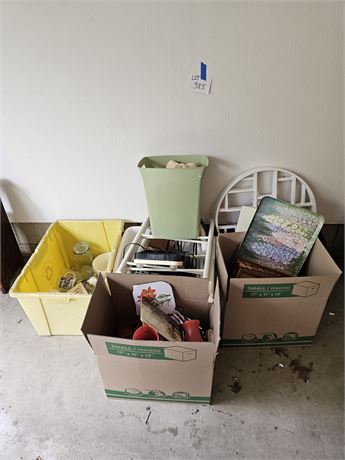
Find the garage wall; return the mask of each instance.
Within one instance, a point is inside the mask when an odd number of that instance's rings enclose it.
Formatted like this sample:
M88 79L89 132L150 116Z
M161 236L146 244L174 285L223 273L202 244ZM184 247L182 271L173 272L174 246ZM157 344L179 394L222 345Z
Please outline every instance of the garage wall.
M193 153L210 155L210 164L204 182L203 215L208 216L213 202L223 187L239 173L256 166L273 165L292 170L305 178L315 192L319 210L330 224L344 222L343 176L344 172L343 7L342 2L254 2L192 3L178 2L67 2L2 2L3 105L2 160L1 182L3 199L11 220L17 222L47 222L63 218L124 218L141 221L147 213L142 180L135 164L144 155ZM191 74L199 72L200 60L208 64L208 76L214 78L209 96L192 94L187 84Z

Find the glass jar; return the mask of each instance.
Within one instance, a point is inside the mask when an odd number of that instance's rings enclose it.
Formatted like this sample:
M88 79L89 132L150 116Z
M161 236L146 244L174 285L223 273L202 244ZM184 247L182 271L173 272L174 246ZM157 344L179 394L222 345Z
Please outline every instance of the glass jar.
M82 241L78 241L80 242L75 243L73 247L73 264L75 269L80 270L81 268L82 267L86 265L91 266L93 258L92 255L89 243Z
M83 281L87 281L90 277L97 275L96 274L92 266L90 265L83 265L80 270L81 276Z

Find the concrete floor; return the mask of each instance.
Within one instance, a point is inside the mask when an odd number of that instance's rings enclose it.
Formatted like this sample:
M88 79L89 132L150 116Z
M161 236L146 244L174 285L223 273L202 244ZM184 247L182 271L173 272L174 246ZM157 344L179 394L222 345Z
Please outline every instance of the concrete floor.
M274 349L221 350L216 364L212 405L170 404L157 402L110 400L105 398L93 353L83 337L38 337L35 333L17 301L2 295L1 320L2 337L1 342L2 376L1 381L1 460L51 460L174 459L339 459L344 459L343 380L343 281L337 284L326 309L315 343L312 347L289 348L285 356L279 356ZM299 357L305 367L313 361L313 371L307 384L289 367L290 360ZM241 391L234 393L231 387L234 376L240 380Z

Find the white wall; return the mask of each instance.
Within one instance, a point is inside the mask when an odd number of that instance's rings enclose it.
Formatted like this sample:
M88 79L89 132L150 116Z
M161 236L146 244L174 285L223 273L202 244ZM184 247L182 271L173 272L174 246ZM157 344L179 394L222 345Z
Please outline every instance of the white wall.
M203 203L204 215L209 214L211 204L222 188L239 173L256 166L273 165L293 170L306 179L316 194L319 209L326 217L328 223L344 222L343 198L344 106L343 81L343 4L339 3L286 2L220 3L45 2L2 3L4 70L3 74L4 108L2 182L6 206L13 221L50 221L60 218L124 218L140 220L147 214L142 179L135 165L143 155L184 153L209 154L211 163L206 176ZM200 59L208 64L208 72L214 77L210 96L196 96L188 91L187 80L199 67Z

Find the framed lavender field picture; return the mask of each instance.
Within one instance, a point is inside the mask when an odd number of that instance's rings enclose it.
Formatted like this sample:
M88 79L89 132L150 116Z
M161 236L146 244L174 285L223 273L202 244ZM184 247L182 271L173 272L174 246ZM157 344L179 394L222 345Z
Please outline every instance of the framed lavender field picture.
M315 242L324 222L324 217L309 210L292 205L290 203L266 196L262 199L238 252L237 259L249 262L284 276L297 276Z

